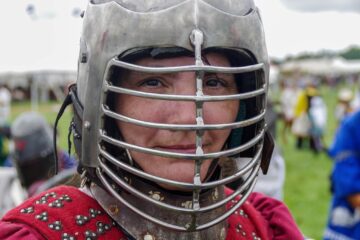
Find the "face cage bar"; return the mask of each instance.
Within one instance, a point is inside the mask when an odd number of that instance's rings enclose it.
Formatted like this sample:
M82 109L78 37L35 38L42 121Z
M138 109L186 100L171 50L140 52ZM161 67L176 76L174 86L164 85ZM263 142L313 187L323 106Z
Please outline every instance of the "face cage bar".
M201 209L199 202L201 189L205 187L201 181L200 172L202 161L206 159L214 159L223 156L231 156L243 151L253 146L263 139L264 129L258 135L248 142L236 148L219 152L204 154L202 147L202 137L205 130L234 128L247 126L262 120L264 117L265 111L250 119L244 121L228 124L219 124L205 125L203 118L203 103L209 101L219 101L250 98L256 96L266 93L267 85L266 83L258 90L243 94L237 94L225 96L204 96L202 87L204 72L241 73L265 69L263 63L242 67L220 67L204 65L201 54L201 46L203 43L203 36L202 32L198 30L194 30L190 37L192 43L195 49L195 65L175 67L164 67L158 68L146 67L127 63L114 58L108 62L104 76L103 93L110 91L138 96L179 101L183 100L196 102L196 125L182 125L160 124L143 122L109 111L105 105L106 98L106 94L102 94L102 122L105 115L120 120L125 120L131 123L150 127L174 130L192 130L196 131L196 154L184 154L161 151L145 148L123 142L107 136L105 130L100 130L99 135L99 142L104 141L122 148L173 158L191 159L195 161L193 184L189 184L193 190L192 213L192 221L187 226L183 227L166 223L151 216L137 209L120 196L111 186L103 175L102 170L106 172L118 184L126 188L118 177L110 172L108 167L99 159L100 167L97 171L98 176L109 191L120 201L135 212L153 222L168 228L181 231L198 230L206 229L220 222L228 217L244 202L254 186L257 174L260 164L259 155L256 159L256 171L253 170L248 180L251 185L248 189L240 188L224 201L220 201L225 203L241 193L244 189L246 190L241 199L237 204L223 215L207 223L200 226L196 225L196 212L209 211L210 207ZM121 67L130 70L154 73L169 73L176 72L195 71L196 75L196 96L185 96L144 93L118 87L111 86L110 79L110 71L113 66ZM153 180L159 180L156 176L152 176L145 173L140 173L144 178L144 175ZM165 179L160 180L167 184L174 184L174 181L170 181ZM107 156L99 144L100 155ZM143 195L135 190L130 191L139 197ZM186 185L185 183L175 182L175 185ZM167 205L175 211L180 209ZM261 152L262 144L259 149L259 153ZM234 178L242 176L237 174Z
M175 211L180 211L183 213L191 214L193 218L191 222L182 226L171 224L151 216L135 207L129 202L125 199L115 190L113 188L102 172L98 167L97 174L102 183L116 199L134 212L146 219L154 223L164 227L170 229L178 231L199 231L204 230L208 228L217 224L226 219L237 210L240 208L240 207L246 200L252 191L254 187L256 182L257 176L260 166L260 161L257 161L255 168L251 172L245 183L230 195L221 201L215 204L205 208L199 208L195 210L187 209L183 208L174 207L170 205L159 202L153 199L146 196L146 200L148 200L152 203ZM196 218L198 213L209 211L214 208L219 207L226 204L233 200L235 204L222 215L204 224L197 225ZM128 186L128 190L130 189L132 193L136 192L141 195L145 196L132 188L127 184L116 176L116 174L112 172L109 176L119 184L121 185ZM241 195L240 201L235 202L234 197ZM242 191L245 193L241 196ZM107 165L102 164L103 167ZM105 171L109 170L107 167Z

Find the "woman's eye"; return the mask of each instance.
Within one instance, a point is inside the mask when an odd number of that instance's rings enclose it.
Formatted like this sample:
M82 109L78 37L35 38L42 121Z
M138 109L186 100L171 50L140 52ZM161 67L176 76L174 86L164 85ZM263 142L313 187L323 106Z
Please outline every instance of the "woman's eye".
M147 79L141 82L140 86L149 87L159 87L163 85L161 81L159 79L151 78L152 79Z
M206 79L205 82L205 86L214 88L219 87L224 87L225 85L224 81L220 80L222 79L214 78L208 78L210 79Z

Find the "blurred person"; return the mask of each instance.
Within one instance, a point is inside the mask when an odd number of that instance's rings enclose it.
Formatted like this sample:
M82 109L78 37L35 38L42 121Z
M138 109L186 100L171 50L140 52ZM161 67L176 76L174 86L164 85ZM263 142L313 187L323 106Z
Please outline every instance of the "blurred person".
M354 96L352 90L351 90L347 88L343 88L339 90L337 97L337 103L335 109L335 117L337 120L338 124L340 124L343 119L352 112L353 112L353 107L352 109L351 103L353 99Z
M55 174L55 167L53 139L53 131L52 129L43 116L36 112L24 112L16 118L11 126L11 137L14 145L11 154L11 160L17 171L21 184L28 192L28 196L31 197L36 192L37 188L43 184ZM60 170L75 168L76 166L76 160L63 151L59 149L57 152L59 160L59 168Z
M295 108L297 101L299 92L296 87L296 84L289 79L289 80L283 82L283 87L281 91L281 95L280 99L281 109L282 116L284 123L282 131L282 138L285 144L287 143L287 135L289 130L291 130L292 124L294 120L295 116Z
M334 164L331 176L331 184L332 196L331 207L329 213L327 225L324 235L324 240L351 239L360 239L360 183L360 129L359 125L360 121L360 111L358 111L348 116L342 121L336 134L332 146L329 151L329 155L334 159Z
M51 189L29 200L6 214L0 223L0 239L10 239L21 235L21 239L200 239L304 239L287 208L282 202L252 191L258 172L262 169L266 174L273 146L264 124L269 68L261 19L253 0L211 1L157 0L152 1L94 0L89 3L84 18L84 24L80 47L77 84L71 87L70 92L59 112L57 121L68 104L73 104L74 118L71 126L75 148L79 158L82 183L81 189L63 186ZM222 162L226 158L236 164L246 160L243 167L238 168L228 177L223 176ZM234 192L224 185L245 176L242 183Z
M318 95L316 95L311 98L310 103L309 113L309 117L311 125L310 130L310 141L311 149L316 153L318 153L326 148L324 144L323 138L326 126L327 120L327 108L322 96Z
M7 159L8 155L8 134L9 125L8 121L10 116L11 110L11 94L9 90L5 87L4 86L0 86L0 166L3 166L6 159Z
M302 149L306 141L311 145L310 131L311 129L311 122L309 114L311 99L318 94L317 90L313 85L308 86L299 93L295 107L294 114L295 112L295 118L291 129L296 138L296 146L298 149Z
M358 82L359 87L357 89L354 95L354 97L352 101L351 102L351 110L352 108L354 112L355 111L360 110L360 82Z
M43 117L39 113L33 112L25 112L18 116L12 124L10 134L13 145L9 158L13 167L4 167L0 172L2 194L0 198L0 206L2 214L19 204L27 198L31 197L41 189L45 190L49 188L49 183L52 186L60 183L64 183L66 179L70 178L71 173L75 174L76 161L61 150L58 151L59 159L59 169L63 170L68 169L70 171L62 173L54 179L55 170L54 150L53 146L52 129ZM59 179L60 176L64 179Z

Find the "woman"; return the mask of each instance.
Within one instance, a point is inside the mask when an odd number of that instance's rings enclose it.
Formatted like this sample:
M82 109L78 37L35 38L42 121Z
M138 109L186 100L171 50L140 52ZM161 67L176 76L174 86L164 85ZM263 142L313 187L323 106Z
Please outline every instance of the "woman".
M72 101L75 112L72 125L75 147L80 160L80 171L83 182L80 190L69 187L55 188L19 206L4 217L0 227L7 230L0 238L11 238L19 228L25 236L70 239L80 238L133 239L303 239L287 208L280 202L252 192L260 166L266 174L272 147L268 138L265 142L264 120L268 74L268 62L260 18L253 1L206 1L162 0L152 1L94 0L89 4L85 16L81 43L77 85L70 89L70 94L64 106ZM224 186L235 182L239 187L232 191Z

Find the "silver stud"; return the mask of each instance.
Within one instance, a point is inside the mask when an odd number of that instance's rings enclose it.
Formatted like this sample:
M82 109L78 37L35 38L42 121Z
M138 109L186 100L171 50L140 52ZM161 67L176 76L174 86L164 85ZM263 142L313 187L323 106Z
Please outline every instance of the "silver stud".
M34 207L30 206L31 207L25 208L20 210L20 213L29 214L34 212Z
M47 212L43 212L40 214L35 216L36 219L44 222L48 221L48 213Z
M53 223L51 223L48 225L50 229L54 230L59 231L62 229L62 225L60 221L56 221Z
M84 124L84 128L88 130L90 129L91 125L89 121L85 121Z
M156 192L150 191L149 193L150 197L158 201L162 201L165 199L163 198L165 197L161 196L161 193L157 191Z
M110 230L111 227L109 225L102 222L98 222L96 223L97 229L97 233L102 234L109 230Z
M76 220L76 224L79 226L81 226L88 222L89 220L90 219L86 216L80 215L76 215L75 220Z
M69 202L73 201L72 200L68 195L62 195L59 199L59 200Z
M185 208L190 209L192 208L192 201L184 201L186 202L182 202L181 205L181 206Z
M89 230L88 229L85 233L85 240L95 240L97 239L97 235L96 233Z
M65 240L73 240L77 239L73 236L67 233L63 233L62 236L62 238L60 239Z
M94 209L90 208L89 210L89 214L91 218L94 218L99 215L103 213L99 210Z
M143 239L146 240L155 240L155 237L151 235L148 233L146 235L145 234Z

